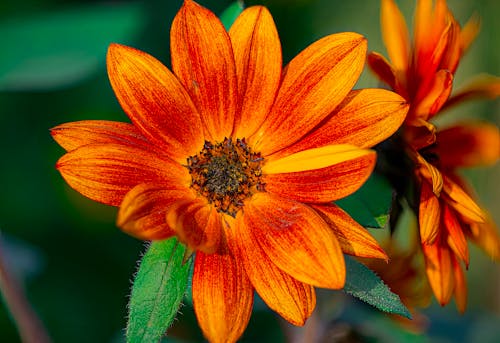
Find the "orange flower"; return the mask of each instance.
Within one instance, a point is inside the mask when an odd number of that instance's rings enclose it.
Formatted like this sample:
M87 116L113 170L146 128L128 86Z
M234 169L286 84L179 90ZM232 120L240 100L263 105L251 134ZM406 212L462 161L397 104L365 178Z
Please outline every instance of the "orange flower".
M370 53L368 57L369 66L382 80L411 103L411 107L405 124L420 127L425 124L421 122L432 118L443 106L447 101L449 106L459 100L475 96L496 97L500 94L500 82L498 78L485 76L478 79L451 99L449 99L453 84L453 77L461 58L479 32L479 22L477 17L472 17L462 29L447 6L445 0L436 0L433 7L433 0L417 0L413 46L411 44L405 20L393 0L382 0L381 13L382 33L391 63L386 60L383 56L375 52Z
M254 288L270 307L294 325L302 325L312 312L316 302L314 286L339 290L344 285L345 269L342 252L360 256L385 259L386 255L369 233L332 202L356 191L370 175L375 163L375 152L367 148L390 136L404 120L408 107L400 95L381 89L351 90L364 67L367 40L355 33L333 34L313 43L283 68L280 42L271 14L263 7L249 7L237 19L228 33L213 13L192 1L185 1L171 27L171 54L173 73L150 55L128 47L114 44L109 48L107 62L111 84L122 107L133 124L104 121L86 121L63 124L51 130L53 137L68 152L57 162L57 168L71 187L89 198L119 208L117 223L128 234L144 240L158 240L176 236L195 254L192 288L194 309L205 336L212 342L235 341L244 331L251 313Z
M441 305L447 304L454 293L459 311L464 311L466 304L466 283L460 260L467 266L469 262L467 243L467 238L477 242L491 257L500 259L500 240L493 223L476 203L464 183L456 174L455 168L494 164L500 156L500 136L497 126L483 123L462 124L438 132L429 120L445 108L468 98L480 96L497 97L500 93L500 81L494 77L483 77L450 98L453 82L453 77L461 57L478 32L478 20L473 17L462 29L443 0L421 0L417 2L413 47L411 46L405 21L393 0L382 0L381 18L383 38L392 64L385 60L380 54L372 53L368 56L369 65L380 78L410 103L410 109L402 130L402 136L407 145L407 153L414 162L414 173L417 179L419 192L417 203L419 219L419 230L427 267L427 275L434 293Z

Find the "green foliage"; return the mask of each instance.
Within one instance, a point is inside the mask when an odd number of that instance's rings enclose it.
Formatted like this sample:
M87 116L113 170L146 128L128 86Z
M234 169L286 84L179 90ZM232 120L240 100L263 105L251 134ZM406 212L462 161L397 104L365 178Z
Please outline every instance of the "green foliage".
M223 11L220 17L221 22L223 23L227 31L228 30L229 30L232 25L241 12L243 11L244 7L243 1L235 1Z
M360 224L365 227L376 228L384 228L388 222L389 218L389 213L391 208L393 193L391 186L385 178L377 174L373 173L367 181L358 191L347 197L335 202L346 211Z
M186 248L174 238L152 243L142 260L133 286L129 308L129 320L127 328L127 342L134 343L145 342L158 342L171 324L176 315L186 291L192 259L183 264L183 260Z
M346 271L347 269L346 282L344 288L345 292L352 295L361 300L387 313L397 314L405 317L411 319L411 316L407 308L401 303L399 296L391 292L389 288L384 283L375 273L361 263L345 255Z
M143 10L137 3L123 4L82 6L20 18L15 17L0 23L0 35L3 47L0 57L0 91L18 91L51 90L68 86L84 80L90 76L102 67L108 45L112 42L127 42L139 32L144 26L145 20Z

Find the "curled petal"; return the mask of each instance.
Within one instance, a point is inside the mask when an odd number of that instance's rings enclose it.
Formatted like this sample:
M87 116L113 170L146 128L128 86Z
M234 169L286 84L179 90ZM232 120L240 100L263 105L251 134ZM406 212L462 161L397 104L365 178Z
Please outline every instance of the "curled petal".
M57 163L56 167L70 186L85 196L102 203L114 206L119 206L127 192L137 185L142 183L155 182L169 185L174 184L189 185L189 173L182 166L167 159L163 160L151 152L131 146L112 144L88 144L70 152L61 157Z
M443 227L448 231L447 242L448 244L455 254L468 266L469 262L469 253L466 239L463 231L462 226L457 217L455 213L447 205L443 205L443 212L442 216L443 220Z
M125 232L137 238L144 240L158 240L167 238L173 235L174 231L166 224L166 209L173 203L181 199L188 190L174 184L169 185L155 184L140 184L127 193L120 206L117 218L117 225Z
M370 234L367 230L350 217L347 213L337 206L333 204L327 205L312 205L312 206L329 226L334 233L338 240L344 253L360 257L375 258L383 259L387 261L389 260L387 255L377 242Z
M435 195L439 197L443 188L443 176L439 170L434 166L426 161L419 153L415 153L416 160L419 165L418 171L423 178L432 185L432 190Z
M51 135L67 152L88 144L117 144L130 145L140 147L146 150L154 148L136 127L128 123L100 120L86 120L61 124L51 129Z
M161 146L168 151L170 157L183 164L187 157L197 152L203 145L204 140L200 118L189 96L177 79L164 65L153 57L141 51L128 47L116 44L112 44L108 49L107 66L110 81L117 98L123 108L134 124L148 140Z
M409 108L404 100L396 93L380 89L364 89L351 91L347 97L327 119L324 123L295 144L267 158L272 159L305 150L333 144L348 144L363 148L371 147L392 135L401 125Z
M364 66L366 47L366 38L354 33L341 33L328 36L313 43L293 59L286 68L279 91L271 111L260 128L249 140L256 150L267 156L297 141L318 124L339 105L355 84Z
M323 288L338 289L343 287L345 280L345 269L344 260L340 246L334 234L316 212L309 207L301 203L292 201L267 193L255 193L252 198L245 203L244 224L255 240L255 244L259 244L261 248L278 268L301 282Z
M415 28L414 32L415 36L415 53L417 73L425 80L426 75L432 75L437 69L441 60L441 57L447 46L449 26L451 25L449 18L450 14L447 8L446 2L441 0L437 0L433 8L433 0L421 0L417 2L415 20Z
M500 261L500 238L498 230L491 218L487 218L487 221L484 223L474 223L470 224L470 231L467 232L468 237L486 253L491 258L496 261Z
M476 222L481 223L485 222L487 216L484 212L476 203L459 185L454 182L447 176L443 175L444 184L443 187L443 194L446 199L448 204L464 218L469 222Z
M406 140L415 151L419 151L421 149L432 145L436 140L436 127L429 122L420 118L410 118L406 123L404 134Z
M260 127L273 104L280 82L282 67L281 44L272 16L266 8L261 6L254 6L243 11L233 24L229 32L234 52L238 82L238 90L242 103L241 115L239 119L239 123L235 123L235 137L248 137Z
M355 146L347 144L338 144L336 145L329 145L297 152L278 159L272 160L272 156L268 159L263 167L263 173L268 174L299 172L314 170L324 168L339 163L372 153L372 150L362 149Z
M437 152L440 157L440 161L442 165L450 168L461 167L469 167L483 165L491 165L497 162L500 157L500 134L499 130L495 125L483 123L470 123L465 125L458 125L438 132L437 137Z
M367 61L368 65L373 72L377 75L380 80L388 85L391 89L395 90L397 89L398 81L395 71L393 67L381 54L374 52L370 52L367 57ZM402 94L406 93L399 93ZM398 88L398 94L399 90Z
M237 82L234 58L230 39L222 23L212 12L192 1L185 1L182 7L174 19L171 29L171 52L172 68L193 100L201 115L205 130L205 135L209 141L222 141L225 137L229 137L232 131L235 116L239 110L239 101L237 91Z
M449 302L454 290L454 279L452 265L452 259L454 259L448 247L438 240L434 244L429 245L425 244L422 245L426 263L426 271L429 282L436 298L442 307Z
M353 193L367 180L375 165L376 155L374 151L363 149L348 145L333 145L302 151L274 161L269 161L262 169L266 191L288 198L303 202L318 203L328 202L342 198Z
M208 204L206 199L192 195L173 203L167 210L166 222L176 233L180 241L186 244L188 248L194 251L200 250L206 253L212 253L216 251L219 246L222 234L222 219L216 208Z
M406 70L408 67L408 59L410 55L409 36L405 20L399 9L393 0L382 0L381 5L381 19L383 39L391 61L396 70Z
M425 63L423 63L428 69L424 71L424 69L420 69L421 72L427 73L427 75L431 75L439 69L446 69L453 73L454 71L449 69L445 66L442 65L444 57L449 50L454 49L449 45L450 41L450 37L453 35L454 29L453 20L449 18L446 23L441 31L435 30L436 38L439 34L439 38L432 47L432 53L427 60L421 61Z
M448 69L451 73L455 73L456 70L463 52L461 48L460 35L460 25L454 19L450 17L450 27L447 39L448 39L445 50L443 54L439 69Z
M424 94L418 95L415 101L417 105L414 111L417 117L422 117L425 121L438 112L448 99L451 93L453 82L453 75L450 71L442 69L437 72L431 82L428 89L426 89Z
M205 337L211 342L236 342L240 337L246 328L251 315L253 300L253 288L245 272L241 261L237 260L230 254L206 254L198 251L195 258L192 286L193 305L197 319Z
M455 259L453 259L453 270L455 287L454 290L454 294L456 306L459 312L463 314L465 312L467 304L467 286L465 274L459 262Z
M425 180L421 184L421 188L419 208L419 212L418 214L421 242L425 244L433 244L439 231L440 225L440 212L441 212L439 200L433 192L429 184Z
M302 326L313 311L316 303L316 299L315 292L313 287L295 279L277 267L273 262L270 256L268 256L250 230L244 222L244 218L240 216L237 220L236 229L238 239L236 240L239 246L239 252L247 273L256 291L268 306L275 311L292 324Z

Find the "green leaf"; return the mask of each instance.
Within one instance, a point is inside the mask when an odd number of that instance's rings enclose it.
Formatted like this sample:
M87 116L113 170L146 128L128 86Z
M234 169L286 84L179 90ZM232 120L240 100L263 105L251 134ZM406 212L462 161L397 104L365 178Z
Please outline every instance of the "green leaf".
M220 16L220 19L224 26L225 26L226 30L229 30L232 25L241 12L243 11L244 7L243 1L235 1L228 7L224 10Z
M164 241L153 242L142 259L132 290L129 307L129 319L126 332L127 342L134 343L158 342L171 324L176 315L186 291L192 259L183 264L183 260L186 249L175 237Z
M111 42L126 43L137 36L145 26L146 20L143 8L140 4L132 3L114 3L105 5L91 5L72 7L68 9L43 13L22 17L11 18L0 22L0 41L3 47L0 56L0 91L31 91L60 89L84 80L104 66L107 48Z
M335 202L346 211L359 223L364 227L377 228L384 228L388 222L393 198L393 190L388 181L383 177L377 174L373 173L364 185L358 191L347 197Z
M412 318L408 310L401 301L398 295L390 291L389 287L372 271L363 264L348 256L345 256L346 272L346 282L343 290L347 293L385 312L400 315L410 319Z

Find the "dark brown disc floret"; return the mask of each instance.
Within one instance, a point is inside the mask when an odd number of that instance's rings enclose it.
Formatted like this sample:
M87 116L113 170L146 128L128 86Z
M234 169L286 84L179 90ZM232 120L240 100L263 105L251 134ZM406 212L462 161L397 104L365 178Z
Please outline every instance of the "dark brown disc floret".
M235 217L238 210L243 207L243 201L256 192L263 191L264 185L261 180L262 172L261 167L263 160L260 153L253 152L243 139L238 139L234 141L230 138L225 138L224 141L214 144L210 142L206 141L201 151L196 155L190 156L187 160L187 165L192 179L191 186L194 189L216 207L219 212L223 212Z

